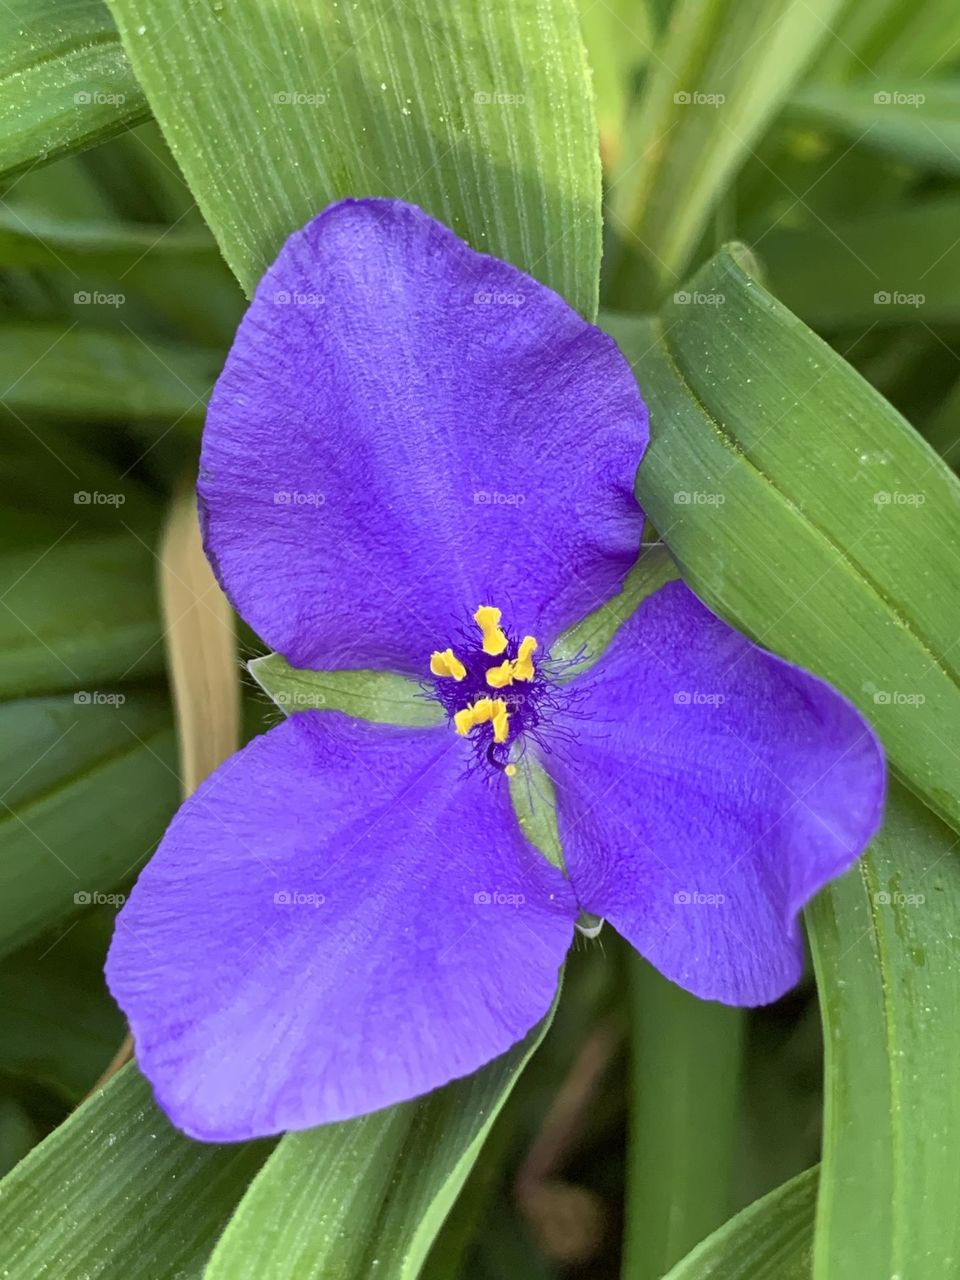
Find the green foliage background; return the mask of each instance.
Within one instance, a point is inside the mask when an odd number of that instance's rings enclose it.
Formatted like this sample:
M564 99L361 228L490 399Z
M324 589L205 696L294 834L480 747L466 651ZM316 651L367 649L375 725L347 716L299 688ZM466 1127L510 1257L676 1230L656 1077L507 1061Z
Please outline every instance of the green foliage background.
M951 0L392 0L9 0L0 6L0 468L0 1173L0 1274L8 1278L428 1277L432 1280L623 1276L624 1280L939 1280L960 1274L960 869L960 604L960 114L960 8ZM433 1096L359 1121L236 1148L197 1145L170 1129L132 1064L93 1093L125 1033L99 972L117 904L156 845L183 786L156 580L161 523L178 484L195 466L204 405L249 292L287 234L336 197L366 194L402 196L552 286L617 337L653 410L653 438L637 493L684 576L712 607L766 646L826 676L860 706L881 733L894 775L886 827L857 868L818 897L807 915L813 965L805 983L777 1005L750 1014L698 1002L664 981L605 932L573 953L553 1015L503 1060ZM242 687L248 736L279 715L263 690L401 722L424 710L389 680L293 673L242 633L242 657L261 658ZM633 604L673 570L651 550L630 582ZM601 641L616 621L604 616L587 624Z

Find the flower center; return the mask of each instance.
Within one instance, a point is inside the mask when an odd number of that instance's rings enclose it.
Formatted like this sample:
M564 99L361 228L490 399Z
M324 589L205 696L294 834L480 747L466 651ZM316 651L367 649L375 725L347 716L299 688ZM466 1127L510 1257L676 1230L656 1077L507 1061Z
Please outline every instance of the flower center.
M434 695L445 709L457 733L474 741L478 756L510 777L517 772L516 764L510 760L511 748L523 733L535 730L542 717L544 694L553 685L533 659L539 644L530 634L518 639L501 628L501 610L484 604L472 616L480 635L472 629L465 631L456 647L432 653L429 668L434 679Z

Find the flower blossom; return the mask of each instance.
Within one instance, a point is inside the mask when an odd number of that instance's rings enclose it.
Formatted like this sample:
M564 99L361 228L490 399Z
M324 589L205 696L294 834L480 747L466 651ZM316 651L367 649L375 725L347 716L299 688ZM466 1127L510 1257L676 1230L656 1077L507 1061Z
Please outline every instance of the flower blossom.
M172 1121L197 1138L231 1141L353 1117L418 1095L475 1070L519 1041L548 1011L581 912L602 917L668 978L703 998L747 1006L774 1000L799 979L803 957L798 915L814 893L854 863L880 822L886 779L881 749L861 715L829 685L741 637L677 580L661 587L624 618L607 647L573 669L553 656L560 634L616 595L639 552L644 519L633 489L648 436L648 417L631 370L614 343L550 290L507 263L477 253L422 211L396 200L366 199L334 204L290 238L258 287L212 397L204 435L198 493L207 554L238 613L296 668L390 671L417 681L435 705L437 723L414 727L366 722L329 709L295 713L225 762L182 806L120 915L108 962L108 984L130 1020L140 1066ZM563 867L553 866L526 837L510 793L520 786L542 804L541 769L552 782Z

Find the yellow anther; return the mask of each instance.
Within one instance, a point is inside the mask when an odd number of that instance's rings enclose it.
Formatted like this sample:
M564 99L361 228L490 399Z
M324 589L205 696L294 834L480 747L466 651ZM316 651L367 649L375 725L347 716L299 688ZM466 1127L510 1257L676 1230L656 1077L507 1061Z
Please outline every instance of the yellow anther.
M511 684L514 678L514 665L508 658L498 666L488 669L486 673L486 683L493 688L502 688Z
M493 688L503 688L512 684L514 680L530 681L534 678L535 672L532 656L538 646L534 637L528 635L520 642L516 659L512 661L508 659L503 661L500 665L490 668L486 673L486 683Z
M460 682L466 675L466 669L453 653L451 648L444 651L436 651L431 655L430 668L433 675L440 677L451 677Z
M533 679L535 672L532 656L538 646L535 638L528 635L523 638L518 648L518 654L513 666L513 676L516 680L529 681Z
M465 736L477 725L489 721L492 715L492 700L488 698L481 698L476 702L455 713L454 718L455 729L458 734Z
M514 777L517 773L517 766L511 763L506 765L504 771L507 777L510 778Z
M509 716L506 704L502 699L494 699L483 697L471 705L457 712L454 717L454 722L457 733L465 737L475 726L492 721L493 726L494 740L499 743L506 741L508 734L508 726Z
M475 611L474 618L482 631L483 639L482 646L485 653L495 656L503 652L507 646L507 637L499 625L502 614L500 610L491 606L481 606Z
M501 744L507 740L509 732L508 722L509 718L506 703L501 699L495 699L493 703L494 711L492 716L494 736L494 741Z

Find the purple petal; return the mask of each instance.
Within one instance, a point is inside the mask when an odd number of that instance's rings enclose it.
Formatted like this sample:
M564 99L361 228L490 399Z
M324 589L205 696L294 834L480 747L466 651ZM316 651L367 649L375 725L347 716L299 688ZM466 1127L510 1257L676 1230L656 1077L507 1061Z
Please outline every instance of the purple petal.
M251 744L214 773L180 811L120 915L107 966L109 987L129 1018L141 1067L174 1124L201 1140L237 1140L352 1117L417 1095L474 1070L518 1041L548 1011L577 912L568 883L527 844L513 816L506 788L462 777L463 745L445 730L359 724L337 714L308 712L291 718Z
M633 495L634 476L648 438L647 417L629 366L611 339L577 315L559 296L508 264L472 251L454 234L411 204L372 198L333 205L289 239L257 290L213 395L206 424L199 486L207 550L233 603L264 640L298 666L383 667L422 675L432 650L450 644L452 626L482 604L498 605L518 632L532 632L543 644L615 593L638 552L643 517Z
M850 704L824 682L753 645L715 616L680 582L657 591L623 626L595 667L578 679L577 717L562 726L576 741L563 742L544 760L557 785L559 830L572 883L584 908L605 917L667 977L701 997L746 1005L771 1002L797 981L803 964L798 912L823 885L852 865L881 823L886 773L881 749L871 729Z

